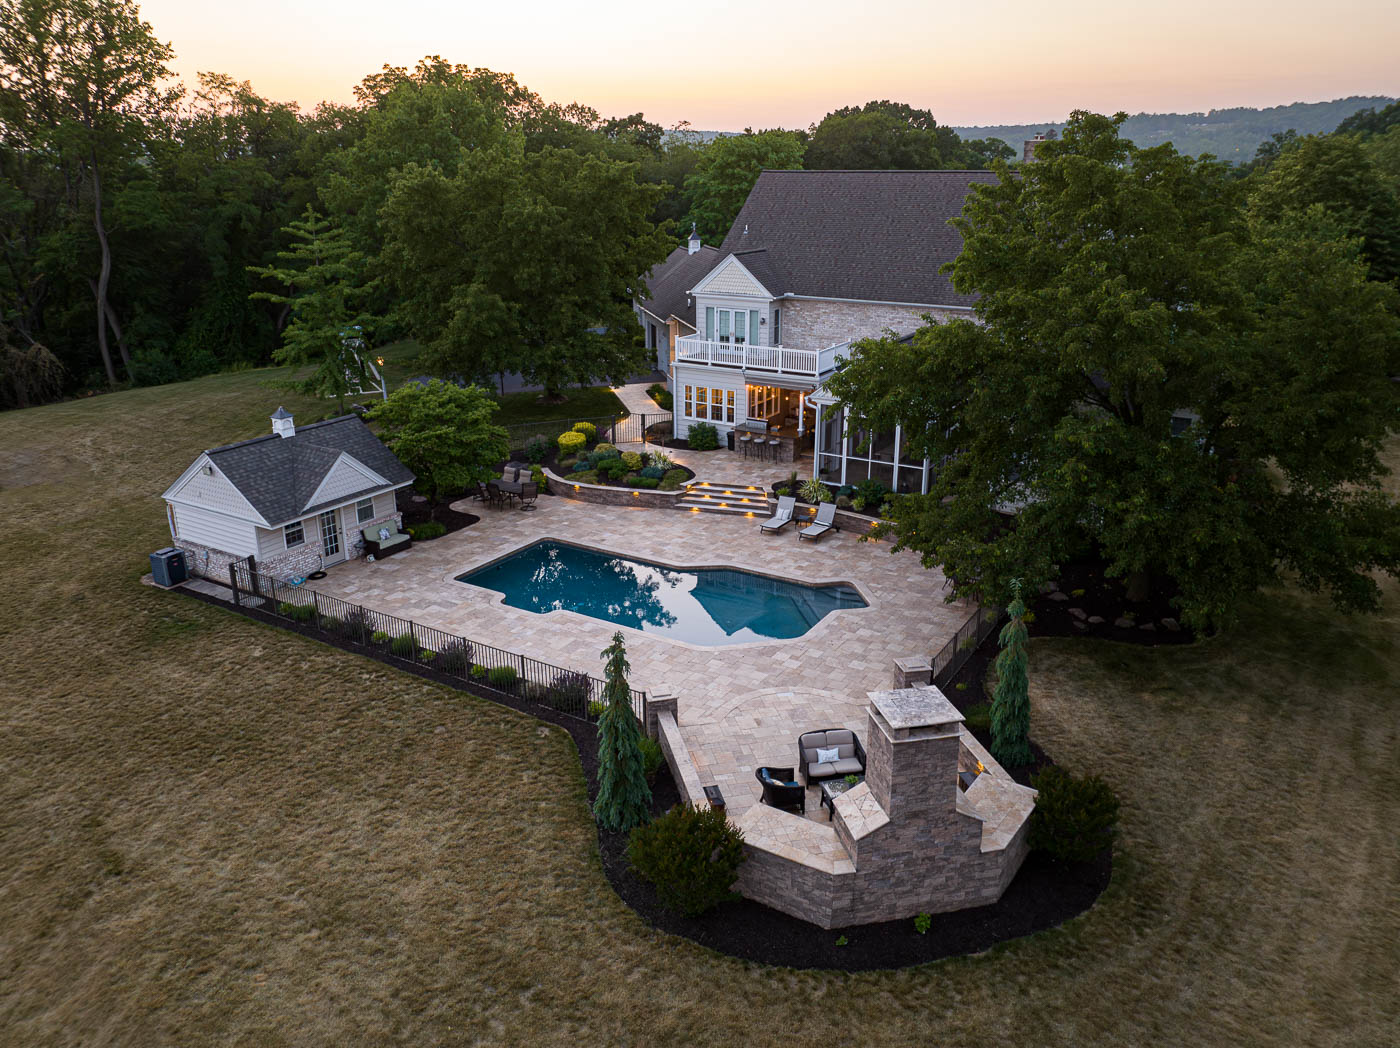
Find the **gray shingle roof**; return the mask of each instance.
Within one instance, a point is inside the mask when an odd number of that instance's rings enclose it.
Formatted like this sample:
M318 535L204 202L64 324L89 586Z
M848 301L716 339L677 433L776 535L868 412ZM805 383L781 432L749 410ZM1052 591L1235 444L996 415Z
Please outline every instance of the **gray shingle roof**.
M703 246L694 254L689 253L687 247L683 246L675 249L663 263L653 269L646 279L647 296L641 299L643 306L662 320L674 314L695 328L695 306L688 292L726 256L713 246Z
M392 487L413 482L415 477L372 432L358 416L348 415L296 428L294 436L284 438L273 434L204 452L272 527L313 514L331 505L347 502L384 489L380 484L307 508L308 503L343 452L386 479Z
M989 171L770 171L762 172L719 250L721 258L733 253L776 294L937 305L971 306L976 296L958 294L938 268L955 258L962 248L961 236L948 222L960 213L971 184L996 182L996 175Z

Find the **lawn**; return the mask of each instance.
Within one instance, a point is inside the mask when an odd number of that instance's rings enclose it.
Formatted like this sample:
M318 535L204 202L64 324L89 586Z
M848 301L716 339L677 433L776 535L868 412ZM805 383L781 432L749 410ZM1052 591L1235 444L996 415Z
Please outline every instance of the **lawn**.
M563 392L563 401L545 402L539 392L524 392L512 393L499 397L500 410L496 421L504 426L563 419L590 419L626 416L630 413L608 386L570 389Z
M1073 770L1102 772L1124 799L1123 834L1112 884L1097 906L1071 925L976 956L895 973L846 974L759 969L651 931L615 897L601 872L581 774L568 736L527 717L139 583L147 553L169 541L159 494L200 449L262 431L277 402L304 416L325 408L261 386L271 373L247 372L0 415L0 511L10 530L0 621L0 1044L412 1044L785 1045L845 1042L886 1045L1379 1045L1400 1043L1400 701L1400 592L1390 586L1383 617L1344 620L1312 596L1279 589L1256 601L1235 631L1195 647L1151 650L1064 639L1033 642L1033 735Z

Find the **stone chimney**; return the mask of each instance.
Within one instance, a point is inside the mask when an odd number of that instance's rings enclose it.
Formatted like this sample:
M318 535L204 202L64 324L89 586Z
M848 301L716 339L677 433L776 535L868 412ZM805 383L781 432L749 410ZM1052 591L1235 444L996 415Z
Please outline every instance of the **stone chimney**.
M1055 140L1058 136L1056 130L1052 128L1046 132L1035 134L1032 139L1023 141L1023 150L1022 163L1030 163L1035 160L1037 151L1040 145L1047 141Z
M929 686L870 692L866 782L872 795L891 819L930 814L943 809L951 814L956 804L962 716L937 687Z
M292 415L286 411L284 407L279 406L276 412L271 417L273 433L279 437L288 438L295 435L294 419Z
M692 223L692 229L689 236L688 245L688 254L693 255L701 250L702 242L697 230L695 223Z

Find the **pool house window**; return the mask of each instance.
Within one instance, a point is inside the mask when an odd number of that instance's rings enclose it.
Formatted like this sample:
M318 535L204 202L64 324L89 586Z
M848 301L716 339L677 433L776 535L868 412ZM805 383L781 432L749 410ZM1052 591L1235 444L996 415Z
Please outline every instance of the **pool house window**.
M294 548L304 544L305 540L304 531L301 521L284 526L284 537L285 547L288 549Z
M357 523L363 524L372 520L374 516L373 498L366 498L356 503L356 515Z

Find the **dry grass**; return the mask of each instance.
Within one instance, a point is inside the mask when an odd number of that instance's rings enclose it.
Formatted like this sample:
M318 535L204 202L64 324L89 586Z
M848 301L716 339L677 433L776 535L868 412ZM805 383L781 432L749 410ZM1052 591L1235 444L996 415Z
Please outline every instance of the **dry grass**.
M1035 735L1075 768L1102 770L1124 797L1124 846L1114 883L1096 908L1067 927L978 956L905 972L850 975L757 969L650 931L616 899L600 872L581 776L567 736L523 717L138 583L146 553L167 540L158 494L200 448L261 431L281 394L259 391L256 372L0 416L0 508L8 530L0 630L0 1041L9 1044L823 1044L835 1028L862 1044L1400 1044L1400 772L1398 593L1382 619L1342 621L1311 597L1278 592L1259 602L1236 633L1191 650L1152 652L1064 642L1035 644Z

